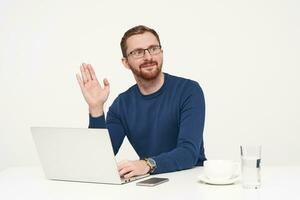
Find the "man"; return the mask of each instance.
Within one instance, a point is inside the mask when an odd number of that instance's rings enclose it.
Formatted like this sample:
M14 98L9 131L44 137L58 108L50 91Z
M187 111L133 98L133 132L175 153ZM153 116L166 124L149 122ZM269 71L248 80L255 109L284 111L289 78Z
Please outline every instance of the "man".
M122 61L123 65L133 73L136 83L126 91L118 96L110 107L105 121L103 106L109 95L109 83L107 79L103 80L103 87L99 84L94 71L90 64L82 64L80 68L82 75L76 74L82 92L89 107L90 119L89 124L89 128L108 128L115 154L117 153L122 143L125 135L139 156L141 160L129 161L121 161L118 165L120 176L127 178L138 175L150 173L155 174L180 170L190 168L197 165L202 165L205 159L203 140L203 131L205 115L205 103L203 93L198 83L194 81L170 75L162 72L163 58L163 52L158 34L153 29L140 25L128 30L124 35L121 41L121 48L123 56Z

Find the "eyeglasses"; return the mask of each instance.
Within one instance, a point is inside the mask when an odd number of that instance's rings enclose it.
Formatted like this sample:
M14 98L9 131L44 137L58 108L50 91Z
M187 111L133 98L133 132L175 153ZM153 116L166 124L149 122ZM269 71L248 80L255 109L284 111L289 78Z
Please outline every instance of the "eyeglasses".
M136 49L132 51L127 55L130 56L131 56L136 59L144 57L145 55L146 50L148 51L150 55L155 55L160 53L161 51L161 46L159 45L154 45L156 46L152 46L146 49L141 49L143 48Z

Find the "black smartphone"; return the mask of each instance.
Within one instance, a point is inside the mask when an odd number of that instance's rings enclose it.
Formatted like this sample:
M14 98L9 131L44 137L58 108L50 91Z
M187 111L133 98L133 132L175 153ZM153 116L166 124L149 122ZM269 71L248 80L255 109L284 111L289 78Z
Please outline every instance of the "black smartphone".
M164 178L152 177L154 178L150 178L146 180L141 181L136 183L136 185L141 186L155 186L162 183L169 181L169 179L168 178Z

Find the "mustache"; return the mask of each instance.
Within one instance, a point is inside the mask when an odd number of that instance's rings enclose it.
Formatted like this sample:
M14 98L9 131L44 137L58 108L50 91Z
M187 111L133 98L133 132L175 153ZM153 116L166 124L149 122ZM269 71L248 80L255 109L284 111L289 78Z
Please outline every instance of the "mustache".
M153 64L157 65L159 64L155 61L146 61L140 65L140 68L142 68L147 65L153 65Z

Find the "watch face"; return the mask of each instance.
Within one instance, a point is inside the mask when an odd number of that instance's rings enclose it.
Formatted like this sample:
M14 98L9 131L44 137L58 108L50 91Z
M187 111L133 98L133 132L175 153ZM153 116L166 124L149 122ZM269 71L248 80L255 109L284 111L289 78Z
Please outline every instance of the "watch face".
M157 167L156 166L156 164L155 160L154 160L150 158L148 160L150 164L152 167L153 168Z

